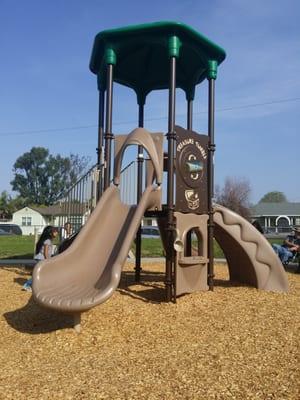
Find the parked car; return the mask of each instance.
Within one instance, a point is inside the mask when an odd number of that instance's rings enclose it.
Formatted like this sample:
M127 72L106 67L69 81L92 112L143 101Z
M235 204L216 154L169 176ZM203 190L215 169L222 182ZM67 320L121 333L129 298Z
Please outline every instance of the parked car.
M142 238L153 238L157 239L160 238L160 235L158 227L154 226L143 226L141 229L141 234Z
M14 224L0 224L0 235L22 235L22 231L20 227L18 225Z
M15 234L11 233L5 231L0 228L0 236L8 236L13 235Z

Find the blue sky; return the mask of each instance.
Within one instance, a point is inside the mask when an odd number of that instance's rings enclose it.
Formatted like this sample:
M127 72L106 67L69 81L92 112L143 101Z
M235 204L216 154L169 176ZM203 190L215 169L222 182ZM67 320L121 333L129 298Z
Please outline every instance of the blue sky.
M284 192L290 201L300 201L299 157L300 141L299 119L300 113L300 3L296 0L214 0L207 2L190 0L172 1L133 1L25 0L0 0L0 137L1 141L0 172L0 190L11 190L10 182L13 177L12 167L17 157L35 146L48 147L51 153L67 155L74 153L90 157L96 162L98 93L95 76L90 72L88 67L94 36L102 30L126 25L163 20L180 21L190 25L224 48L228 57L220 67L216 87L216 132L215 181L222 186L226 177L248 179L252 189L252 202L258 201L265 193L275 190ZM114 133L128 133L135 125L136 114L135 95L127 89L115 86L113 127ZM167 92L156 92L148 96L145 127L154 131L167 131ZM207 131L207 118L205 112L207 108L207 86L203 83L196 92L194 129L203 133ZM185 103L183 94L178 90L177 102L178 124L184 124Z

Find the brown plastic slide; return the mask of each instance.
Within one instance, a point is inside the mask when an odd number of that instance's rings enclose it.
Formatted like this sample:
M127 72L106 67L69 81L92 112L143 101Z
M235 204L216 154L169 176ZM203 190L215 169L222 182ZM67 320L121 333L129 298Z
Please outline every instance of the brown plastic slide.
M286 274L282 265L278 257L265 237L250 223L239 215L224 207L219 205L215 205L214 221L215 223L215 238L222 248L227 260L231 280L248 284L257 288L269 291L277 291L284 292L288 291L288 282Z
M161 192L160 185L162 180L163 146L163 134L151 134L142 128L137 128L129 134L118 148L115 160L114 184L105 190L99 202L86 223L70 247L64 252L52 258L38 263L33 272L33 296L38 303L48 308L74 313L77 320L75 324L80 324L77 317L82 312L104 302L111 296L118 286L120 279L122 266L125 262L132 243L145 211L160 204L161 198ZM152 177L146 183L146 189L137 205L128 205L121 202L119 190L117 186L120 180L122 159L126 147L133 144L144 146L152 162L158 186L152 185Z
M34 270L33 277L33 294L36 301L45 307L68 312L83 312L105 301L111 296L118 286L122 267L125 262L133 240L142 218L146 209L152 206L156 201L156 196L160 190L150 186L146 189L138 205L127 205L121 202L119 189L112 185L104 193L97 206L71 246L65 252L50 259L38 263Z

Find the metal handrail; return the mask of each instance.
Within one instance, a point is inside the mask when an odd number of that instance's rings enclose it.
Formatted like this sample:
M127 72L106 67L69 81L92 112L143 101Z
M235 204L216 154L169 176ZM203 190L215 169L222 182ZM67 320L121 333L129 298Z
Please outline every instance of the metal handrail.
M59 199L61 210L61 215L59 215L58 225L63 226L66 222L70 222L73 227L73 232L77 231L86 221L88 217L95 207L97 200L97 190L99 183L99 175L103 166L95 164L66 191ZM136 192L136 168L132 167L136 165L136 161L132 161L121 170L121 176L123 175L120 186L120 194L123 202L131 203L136 201L135 190Z
M97 164L95 164L86 172L84 172L86 173L77 180L79 181L77 181L71 186L70 187L66 193L61 192L58 197L60 200L60 197L66 196L68 192L72 190L77 184L89 174L90 174L93 169L95 169L96 166L97 168ZM101 165L100 167L102 167Z

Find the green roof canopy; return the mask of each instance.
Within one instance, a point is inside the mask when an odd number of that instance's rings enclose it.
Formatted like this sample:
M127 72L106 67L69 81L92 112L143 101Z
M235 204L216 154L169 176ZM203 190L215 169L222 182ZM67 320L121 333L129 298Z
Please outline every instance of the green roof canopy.
M106 64L114 64L114 81L134 89L137 95L139 104L144 104L147 94L156 89L165 89L169 87L169 57L174 54L177 58L177 73L176 86L184 90L188 99L194 99L195 86L208 77L216 77L217 65L223 61L226 55L224 50L190 27L184 24L176 22L156 22L156 23L137 25L103 31L97 34L95 38L90 63L90 70L98 76L99 84L104 84Z

